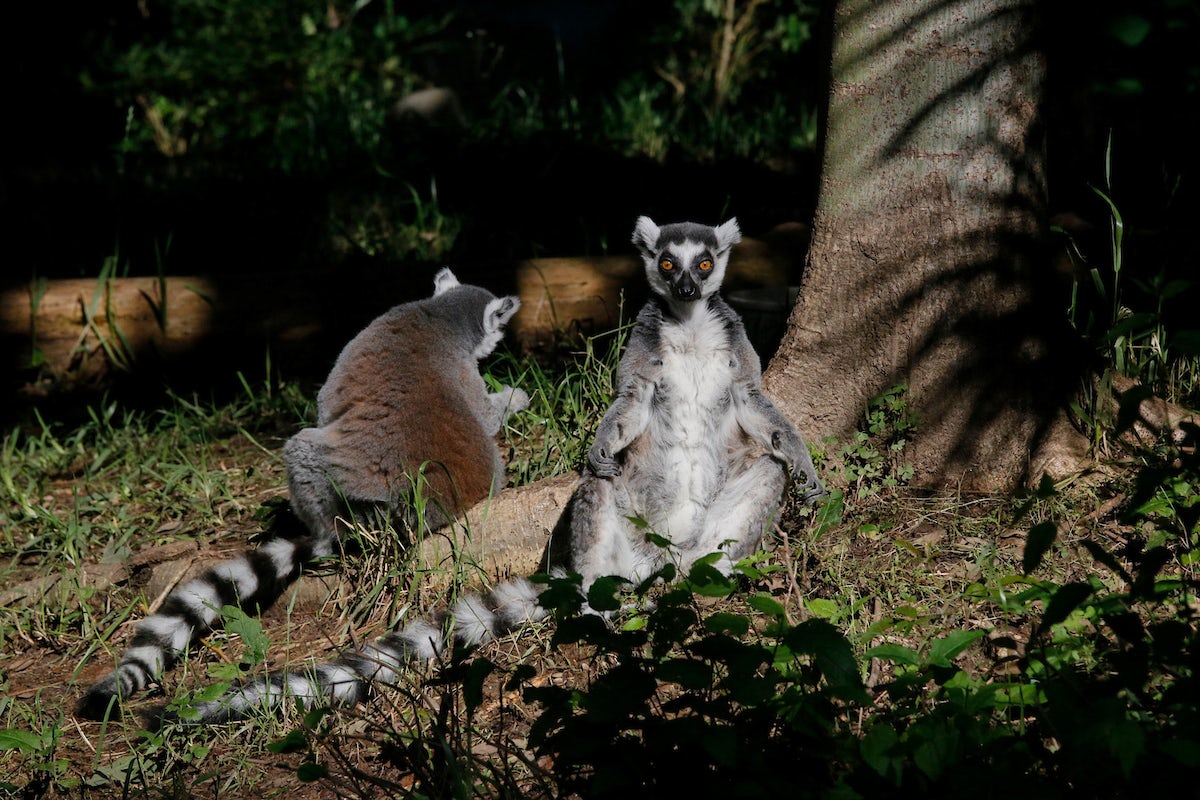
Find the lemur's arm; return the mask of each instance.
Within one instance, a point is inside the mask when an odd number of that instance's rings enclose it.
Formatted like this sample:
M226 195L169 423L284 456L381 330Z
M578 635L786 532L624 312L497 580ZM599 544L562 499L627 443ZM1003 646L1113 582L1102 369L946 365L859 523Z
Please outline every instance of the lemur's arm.
M644 431L650 420L652 402L662 361L635 328L619 367L617 394L597 429L594 441L588 453L588 467L597 477L613 477L620 474L621 469L616 457Z
M505 421L514 414L524 410L529 406L530 398L524 390L504 385L499 391L487 395L491 411L487 427L489 433L493 435L499 432Z
M818 476L806 444L801 435L762 391L757 359L747 342L746 351L739 360L741 366L735 379L734 402L738 423L747 434L758 442L773 456L786 464L794 479L799 483L805 502L813 502L827 492Z

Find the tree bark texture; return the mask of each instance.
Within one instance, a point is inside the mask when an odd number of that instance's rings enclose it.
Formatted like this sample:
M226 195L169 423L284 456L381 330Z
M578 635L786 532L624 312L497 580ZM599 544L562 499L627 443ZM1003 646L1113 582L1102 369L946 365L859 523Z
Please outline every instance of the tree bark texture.
M920 425L907 453L921 483L985 490L1005 489L1028 477L1030 452L1054 425L1061 400L1063 365L1056 365L1054 320L1063 314L1044 307L1051 266L1044 253L1046 192L1041 107L1045 65L1036 41L1035 4L1029 0L845 0L836 6L833 26L831 88L820 191L806 271L784 340L764 379L764 385L812 440L832 436L844 442L860 423L869 401L897 383L908 385L908 404Z

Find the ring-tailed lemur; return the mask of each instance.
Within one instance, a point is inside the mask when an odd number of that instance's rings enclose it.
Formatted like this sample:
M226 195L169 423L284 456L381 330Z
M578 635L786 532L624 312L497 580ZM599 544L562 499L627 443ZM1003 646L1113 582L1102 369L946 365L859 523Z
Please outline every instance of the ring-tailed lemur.
M641 216L632 237L643 259L653 296L639 314L618 369L616 398L601 422L577 486L555 530L549 551L551 571L581 573L585 590L599 576L618 576L633 580L649 576L670 560L686 571L697 559L719 551L725 554L717 566L727 570L759 544L781 502L789 473L800 481L804 499L810 503L824 493L802 437L760 390L760 363L740 320L718 293L732 245L741 239L734 218L715 228L689 222L660 226ZM241 717L253 709L274 708L289 696L310 703L351 705L363 699L374 684L392 683L408 660L434 658L451 642L473 647L546 615L532 581L519 579L503 583L484 595L469 595L431 619L420 619L373 642L303 672L279 673L234 687L217 700L197 704L195 722L215 722ZM630 518L645 520L671 547L648 543L643 527Z
M255 549L216 566L171 593L157 613L139 622L131 644L122 654L115 669L90 688L78 704L82 716L104 718L114 701L129 697L170 668L191 643L221 624L220 610L225 604L251 608L269 606L299 574L303 563L333 554L342 531L338 514L383 509L395 520L432 529L504 486L504 468L495 438L506 417L528 406L529 398L522 389L507 387L489 395L477 362L493 351L520 304L517 296L496 297L482 288L460 284L448 267L436 274L433 297L397 306L374 320L343 349L317 397L318 425L299 431L283 447L292 508L309 532L304 538L272 538ZM427 501L419 521L412 505L417 492Z

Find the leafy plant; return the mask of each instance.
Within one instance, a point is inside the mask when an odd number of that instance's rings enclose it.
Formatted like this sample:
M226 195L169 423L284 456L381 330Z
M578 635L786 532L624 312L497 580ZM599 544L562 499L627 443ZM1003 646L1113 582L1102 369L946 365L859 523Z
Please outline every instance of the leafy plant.
M208 158L225 152L272 166L286 174L317 175L364 153L379 154L387 104L413 88L420 75L412 66L448 22L445 16L410 15L397 10L392 2L313 3L302 0L220 3L209 0L189 0L146 9L138 34L131 42L108 38L98 60L99 67L84 75L88 87L120 98L139 113L125 140L126 151L155 152L173 159L192 153Z
M784 156L789 150L812 148L816 140L816 115L802 104L782 104L768 99L812 38L817 6L804 0L752 0L742 3L723 0L675 0L673 16L652 34L647 49L652 61L644 71L633 71L618 83L611 102L604 106L605 131L609 140L624 143L627 152L662 159L675 147L695 159L710 160L720 155L756 159Z
M30 768L34 775L33 782L44 789L62 780L67 771L68 761L57 753L58 744L62 736L63 720L61 716L56 722L45 727L39 732L18 728L0 729L0 753L8 751L19 753L30 760ZM6 781L0 780L0 790L15 794L20 788Z
M1096 351L1103 371L1097 387L1085 386L1082 402L1075 404L1075 413L1090 427L1094 445L1103 446L1109 433L1121 427L1107 400L1112 390L1113 375L1131 379L1164 398L1185 402L1196 397L1196 365L1200 350L1200 331L1168 322L1167 305L1179 303L1196 289L1192 280L1167 277L1166 265L1142 265L1134 272L1126 261L1127 241L1126 221L1114 198L1112 178L1112 140L1110 136L1105 152L1103 188L1091 187L1103 203L1108 219L1108 253L1105 259L1090 260L1067 230L1055 229L1065 237L1067 252L1075 267L1068 317L1071 324Z
M865 498L886 489L893 489L909 481L913 474L913 468L900 460L910 435L915 431L917 424L906 405L907 385L896 385L870 401L866 410L863 426L854 435L852 441L844 445L840 453L840 464L834 468L850 486L854 487L859 498Z
M652 606L643 603L654 582L675 577L672 565L633 588L634 606L643 609L611 626L595 613L581 615L577 578L551 579L542 600L556 609L555 645L585 646L609 666L585 689L527 685L523 694L544 707L529 736L538 751L553 758L555 780L564 791L598 798L670 788L685 774L714 793L735 792L744 797L795 791L794 775L819 783L843 754L847 741L830 735L842 726L837 709L841 704L867 702L850 645L828 622L816 619L788 625L782 605L768 594L754 593L741 600L746 611L706 613L701 598L725 598L738 592L738 580L714 569L715 557L695 564L685 579L655 596ZM592 611L611 612L623 607L620 582L599 580L591 588L586 599ZM517 670L509 685L520 685L531 677L530 670ZM744 561L738 568L748 575L762 575L758 568Z

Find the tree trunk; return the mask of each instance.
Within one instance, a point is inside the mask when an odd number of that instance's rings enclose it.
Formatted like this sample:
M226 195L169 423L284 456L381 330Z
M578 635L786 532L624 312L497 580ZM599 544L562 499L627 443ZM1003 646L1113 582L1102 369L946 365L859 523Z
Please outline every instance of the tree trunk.
M812 440L832 436L844 441L856 429L870 400L895 384L908 385L907 403L919 426L907 452L920 483L990 491L1010 488L1031 476L1030 453L1060 425L1062 402L1075 384L1059 360L1066 339L1053 322L1061 318L1044 249L1046 196L1041 108L1045 65L1037 44L1033 0L842 0L834 11L831 83L822 178L806 272L784 341L763 380L766 388Z

